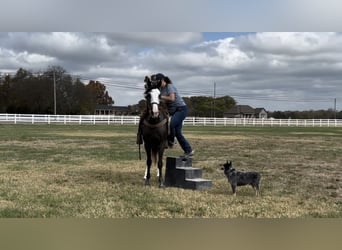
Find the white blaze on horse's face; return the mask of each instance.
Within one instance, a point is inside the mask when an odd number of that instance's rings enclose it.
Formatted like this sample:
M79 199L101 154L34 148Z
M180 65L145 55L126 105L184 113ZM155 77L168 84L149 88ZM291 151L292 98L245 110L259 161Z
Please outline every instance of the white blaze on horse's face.
M151 99L152 109L153 113L153 117L155 117L155 118L159 116L159 110L158 106L160 101L159 102L160 90L158 89L152 89L150 93Z

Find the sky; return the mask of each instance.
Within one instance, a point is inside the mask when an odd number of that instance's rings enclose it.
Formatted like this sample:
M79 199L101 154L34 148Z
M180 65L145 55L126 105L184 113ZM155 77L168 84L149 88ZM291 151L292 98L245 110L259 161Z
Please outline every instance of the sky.
M105 84L116 105L122 106L135 104L143 98L142 90L144 76L156 73L163 73L170 77L183 96L196 96L200 95L220 97L227 95L231 96L241 105L249 105L255 108L262 107L269 111L286 110L333 109L336 97L337 110L341 110L342 77L342 35L333 31L341 30L342 17L339 12L341 4L335 0L320 1L316 0L278 1L262 0L258 1L223 1L217 0L207 1L201 0L178 1L146 0L143 4L139 1L128 0L115 2L106 0L90 1L85 5L79 0L69 1L61 0L57 1L29 0L19 3L19 0L5 0L7 8L0 16L0 74L13 73L20 68L37 72L46 70L48 66L62 66L68 73L79 76L86 84L90 80L98 80Z

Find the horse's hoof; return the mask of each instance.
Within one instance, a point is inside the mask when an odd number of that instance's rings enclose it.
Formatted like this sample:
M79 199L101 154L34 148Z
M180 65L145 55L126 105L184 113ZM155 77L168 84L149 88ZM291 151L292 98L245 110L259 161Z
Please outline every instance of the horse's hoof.
M150 186L150 182L147 180L145 180L145 186Z
M159 188L165 188L165 185L163 184L159 184Z

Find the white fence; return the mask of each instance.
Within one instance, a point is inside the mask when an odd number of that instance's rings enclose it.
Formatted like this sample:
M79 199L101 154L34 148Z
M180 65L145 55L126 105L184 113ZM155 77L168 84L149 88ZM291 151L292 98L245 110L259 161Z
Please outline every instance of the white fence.
M125 116L103 115L50 115L28 114L0 114L0 124L63 124L68 125L74 124L85 125L108 124L106 125L117 124L125 125L134 124L132 125L138 124L139 120L139 116Z
M86 125L97 125L101 124L106 125L137 125L139 121L139 116L125 116L103 115L49 115L27 114L0 114L0 124L62 124L69 125L73 124ZM342 127L342 119L266 119L244 118L217 118L195 117L187 117L184 122L184 125L201 126L282 126L311 127Z

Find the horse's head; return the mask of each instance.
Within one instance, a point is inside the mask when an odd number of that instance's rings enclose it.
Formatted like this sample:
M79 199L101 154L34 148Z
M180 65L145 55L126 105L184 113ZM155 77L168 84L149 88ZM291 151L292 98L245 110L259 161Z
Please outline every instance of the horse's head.
M147 103L148 108L151 112L153 118L158 118L159 116L159 107L160 99L159 101L161 82L164 76L161 74L156 74L154 75L149 76L151 77L145 76L144 80L145 84L145 96Z
M160 94L160 90L157 88L152 88L146 93L145 91L145 97L147 102L147 106L153 118L158 118L159 116L159 105L160 101L159 98Z

